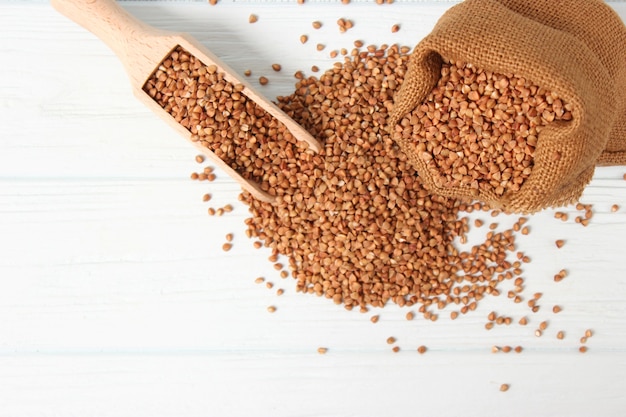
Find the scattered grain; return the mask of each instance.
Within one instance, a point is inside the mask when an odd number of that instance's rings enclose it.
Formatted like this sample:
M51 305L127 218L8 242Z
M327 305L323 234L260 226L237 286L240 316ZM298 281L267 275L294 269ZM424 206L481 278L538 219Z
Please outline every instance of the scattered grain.
M315 29L320 29L322 27L322 23L319 21L316 21L312 22L312 27Z
M272 65L272 69L277 72L281 71L282 67L280 64L275 63L273 64Z
M505 392L509 390L510 386L509 384L501 384L500 389L501 392Z
M396 342L396 338L394 337L388 337L386 341L388 345L389 344L392 344Z
M254 14L250 14L248 19L249 23L256 23L258 20L258 16Z
M303 35L300 36L300 42L303 44L307 42L308 40L308 36L303 34Z
M556 275L555 273L554 280L555 282L559 282L565 278L568 274L566 270L565 269L561 269Z
M400 25L398 24L394 24L391 28L391 32L393 33L397 33L400 29Z
M560 249L561 248L562 248L565 243L565 241L561 239L555 241L556 247Z
M327 353L328 349L325 347L319 347L317 350L318 353L323 355Z
M264 76L260 76L259 79L260 86L261 85L267 85L269 81L269 79L268 78Z
M274 306L269 306L268 305L267 310L269 313L273 313L276 312L277 308Z
M588 349L586 346L580 346L579 348L579 352L582 353L586 353Z
M418 353L423 354L427 351L427 350L426 346L422 345L417 348Z
M222 250L225 251L230 251L232 247L232 244L230 243L224 243L222 246Z
M556 335L556 338L560 340L564 339L565 335L564 331L558 331Z
M337 20L337 24L339 28L339 31L343 33L352 28L354 24L351 20L343 18L341 18Z

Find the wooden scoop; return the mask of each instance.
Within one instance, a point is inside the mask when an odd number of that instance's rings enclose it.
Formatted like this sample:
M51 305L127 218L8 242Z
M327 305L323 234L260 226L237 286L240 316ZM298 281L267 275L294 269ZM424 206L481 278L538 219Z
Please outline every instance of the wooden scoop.
M219 167L239 183L243 189L259 200L273 203L274 197L261 189L258 183L245 179L237 172L209 149L191 140L192 133L180 124L152 98L142 89L146 82L160 65L176 47L180 46L206 65L217 65L218 71L224 73L224 79L233 85L240 84L244 86L242 93L287 127L291 134L298 140L307 142L308 146L317 152L321 149L321 144L304 129L274 104L256 91L230 68L200 43L187 34L179 34L157 29L137 20L112 0L51 0L53 7L58 11L90 31L106 43L120 59L128 73L135 96L151 109L211 159Z

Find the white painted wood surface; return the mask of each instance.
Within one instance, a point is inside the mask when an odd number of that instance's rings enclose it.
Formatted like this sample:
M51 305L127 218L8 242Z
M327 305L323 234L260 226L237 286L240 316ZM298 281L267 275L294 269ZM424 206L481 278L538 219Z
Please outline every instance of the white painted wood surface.
M54 11L46 1L0 1L0 354L0 416L592 416L623 416L626 411L626 264L623 240L626 233L626 167L599 168L582 201L594 204L595 214L589 227L560 222L548 212L530 218L531 234L520 240L520 248L533 258L523 274L527 277L526 297L542 291L541 309L526 327L515 325L484 331L486 316L491 309L518 318L529 312L525 303L515 305L504 296L484 300L477 310L452 322L445 311L437 323L404 320L406 311L392 306L379 311L381 321L374 325L367 314L346 311L327 300L295 293L293 281L280 279L267 259L268 251L254 249L244 234L247 209L237 202L238 187L223 174L212 184L190 182L189 174L200 167L193 160L196 152L133 97L123 67L101 41ZM361 39L368 43L417 43L452 2L397 2L393 4L310 2L302 6L285 2L223 2L213 8L204 2L151 1L122 3L134 15L161 28L190 32L237 71L252 69L255 79L266 74L271 83L262 90L270 97L291 92L295 70L333 65L327 53ZM207 216L207 207L233 203L235 211L221 218ZM491 354L493 344L525 347L521 354ZM595 330L585 355L578 353L579 339L587 328ZM354 19L355 28L339 35L335 21L340 17ZM234 249L226 254L220 249L227 232L235 233ZM561 268L568 268L571 276L556 285L551 277ZM533 335L540 320L551 322L542 338ZM394 335L402 351L394 354L384 340ZM276 284L272 290L253 282L259 275ZM625 19L626 3L610 3ZM567 239L566 247L556 250L554 239ZM206 191L214 194L211 204L200 201ZM313 19L325 23L318 32L310 27ZM247 23L250 12L260 16L256 24ZM430 349L422 356L415 351L422 343ZM558 329L567 332L564 341L554 338ZM305 46L298 41L303 32L311 37ZM270 69L275 61L284 67L279 74ZM564 308L557 316L550 311L556 303ZM315 352L320 345L330 348L325 356ZM507 393L498 392L501 383L512 385ZM393 35L389 28L399 22L402 30ZM314 49L318 42L328 45L322 53ZM265 310L270 304L279 308L273 315ZM610 211L612 203L622 206L616 214ZM276 288L285 288L285 295L276 297ZM501 225L514 219L498 218Z

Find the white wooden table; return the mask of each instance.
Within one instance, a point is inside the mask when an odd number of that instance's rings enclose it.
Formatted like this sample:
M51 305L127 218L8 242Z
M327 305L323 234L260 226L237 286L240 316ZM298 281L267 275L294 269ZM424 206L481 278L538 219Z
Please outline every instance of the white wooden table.
M134 99L119 61L101 41L54 11L46 1L0 1L0 343L0 416L498 416L623 416L626 412L626 186L625 167L599 169L581 201L594 204L594 216L589 227L554 219L552 210L530 218L531 233L518 244L533 260L525 268L527 298L542 291L541 312L529 315L526 303L515 305L504 296L483 300L477 310L452 322L445 311L436 323L403 318L408 310L393 306L371 313L348 312L325 299L296 293L291 279L281 279L268 260L269 250L255 250L244 234L247 209L237 201L239 189L223 174L212 184L189 181L190 173L201 168L194 160L195 150ZM416 44L452 2L398 2L380 6L368 1L346 5L330 2L223 2L213 7L204 2L152 1L122 3L132 14L159 27L191 32L237 71L252 70L254 79L265 74L271 81L263 90L270 98L292 92L295 70L331 67L330 50L353 46L351 42ZM528 326L501 326L489 332L484 329L487 314L493 310L518 318L527 313L531 321ZM233 203L236 210L220 218L206 215L207 207ZM491 345L524 346L523 353L491 354ZM579 339L587 328L594 330L587 354L578 353ZM339 35L336 19L351 18L356 27ZM225 254L220 248L228 231L235 234L233 250ZM551 277L563 267L570 271L569 277L557 285ZM542 338L533 335L541 319L551 323ZM253 282L259 275L276 284L272 290ZM395 336L402 351L394 354L385 339ZM626 4L615 2L610 4L626 19ZM565 238L567 246L557 251L554 239ZM310 26L314 19L325 23L318 32ZM206 191L214 195L210 204L200 200ZM276 74L269 66L277 61L284 69ZM430 349L422 356L415 351L422 343ZM306 32L311 39L303 46L298 37ZM259 16L257 24L247 23L251 12ZM556 303L564 308L557 316L550 311ZM564 341L554 337L559 329L567 332ZM508 393L499 392L501 383L511 384ZM377 325L369 321L371 314L381 314ZM390 27L401 23L401 31L392 35ZM328 45L322 53L315 50L317 42ZM326 355L316 353L320 345L329 349ZM265 310L270 304L278 308L273 315ZM622 207L615 214L609 209L614 203ZM503 226L515 219L497 218ZM280 298L275 294L277 287L286 290ZM569 206L570 220L578 212Z

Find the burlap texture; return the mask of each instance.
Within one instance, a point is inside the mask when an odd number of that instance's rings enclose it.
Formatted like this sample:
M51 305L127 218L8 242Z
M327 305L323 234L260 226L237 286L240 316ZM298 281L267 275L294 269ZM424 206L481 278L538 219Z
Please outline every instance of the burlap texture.
M565 205L576 201L591 178L596 165L626 165L626 28L616 13L601 0L466 0L446 11L430 34L417 45L412 54L405 79L394 101L394 108L389 119L390 128L394 129L403 116L422 103L438 81L443 57L457 61L468 62L479 68L505 74L512 73L559 94L563 101L571 104L573 120L566 122L554 122L542 130L538 137L532 172L519 191L497 196L493 192L472 190L468 187L437 187L426 164L413 150L411 144L395 135L400 146L417 169L426 186L436 193L450 197L478 199L493 207L513 212L535 212L545 208ZM561 154L560 159L554 160L555 151Z

